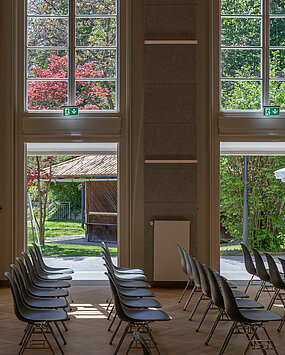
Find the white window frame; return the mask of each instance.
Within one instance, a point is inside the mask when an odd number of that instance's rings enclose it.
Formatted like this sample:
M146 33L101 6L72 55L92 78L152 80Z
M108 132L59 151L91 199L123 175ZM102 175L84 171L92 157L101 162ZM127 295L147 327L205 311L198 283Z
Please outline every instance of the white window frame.
M261 0L262 4L261 9L261 15L221 15L221 0L219 0L217 7L213 7L214 12L213 25L213 32L215 37L213 40L213 67L216 68L213 76L214 86L218 95L215 95L214 102L214 111L218 113L220 117L238 117L243 118L252 117L259 118L263 117L263 106L269 105L269 81L285 81L285 78L280 79L276 78L269 78L270 66L270 49L285 49L285 46L277 46L279 47L270 46L270 18L285 18L285 14L270 15L270 0ZM221 49L231 48L238 49L236 48L248 49L246 47L222 47L221 42L221 18L232 18L230 17L247 18L261 18L262 23L261 26L261 47L249 47L249 49L261 49L261 78L235 78L237 79L229 78L230 79L221 78ZM221 82L224 81L240 81L238 80L261 81L261 109L257 110L221 110ZM280 112L280 117L285 117L285 109Z

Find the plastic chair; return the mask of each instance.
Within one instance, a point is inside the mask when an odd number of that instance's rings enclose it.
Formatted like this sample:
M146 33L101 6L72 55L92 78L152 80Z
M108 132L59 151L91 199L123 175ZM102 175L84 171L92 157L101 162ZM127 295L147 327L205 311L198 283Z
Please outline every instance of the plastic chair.
M211 269L207 266L205 266L206 271L208 279L210 286L211 298L213 302L219 311L216 319L212 326L204 345L208 345L209 342L220 320L229 320L228 318L224 319L225 313L225 307L223 297L217 277L217 272ZM243 309L264 308L262 304L261 304L256 301L251 300L247 298L237 298L240 294L236 290L232 290L234 296L236 300L237 305L239 309Z
M120 295L115 286L115 285L110 277L110 284L114 300L116 311L120 321L110 341L110 345L111 344L120 326L123 321L127 323L127 324L119 342L118 343L113 355L117 354L120 348L122 343L125 338L128 331L132 326L143 328L147 331L155 347L159 354L160 354L157 344L156 340L155 340L149 327L149 323L155 321L167 321L171 318L164 312L160 310L140 309L136 309L125 307L122 303L120 299ZM129 351L131 343L128 350Z
M49 288L44 288L35 286L32 282L32 280L28 272L24 263L21 259L17 257L16 259L20 267L22 275L26 285L28 291L30 295L38 297L42 297L46 298L53 297L67 297L68 295L68 291L64 289L59 289L53 288L55 289Z
M37 255L40 265L43 271L51 273L55 273L55 274L60 273L71 274L75 271L70 268L61 268L51 267L45 264L44 260L43 259L42 254L40 249L36 243L33 243L33 246Z
M187 275L188 279L185 287L179 299L178 303L180 303L184 295L190 284L191 280L189 276L187 267L186 262L185 255L183 248L177 243L175 243L177 247L179 253L181 265L182 271Z
M26 306L23 302L21 296L20 291L15 281L12 276L9 272L5 272L4 275L8 279L12 293L13 297L14 308L15 314L20 321L27 323L26 332L22 340L22 345L18 354L23 354L29 341L30 341L32 334L36 332L36 328L39 329L52 352L54 355L54 351L50 342L46 334L46 330L50 331L62 354L65 354L55 334L51 325L52 322L59 322L66 321L68 318L67 314L63 311L59 310L37 310Z
M141 345L143 350L143 354L146 355L152 355L152 354L146 341L142 335L142 334L137 331L136 330L133 334L135 340L139 342Z
M184 307L184 311L186 310L193 295L195 291L201 289L201 285L200 278L196 263L194 258L189 254L187 254L188 262L190 263L191 267L194 286L186 302ZM196 304L196 308L197 308L203 295L202 296L202 292Z
M266 284L267 283L271 283L270 278L270 276L266 269L265 265L261 256L259 252L254 248L252 248L253 253L254 255L256 267L257 276L261 279L262 282L261 285L258 290L254 299L257 301L264 290L265 288L268 293L270 292L270 291Z
M45 271L42 271L38 260L35 253L32 248L28 247L33 263L35 270L37 274L41 279L48 280L72 280L72 278L70 275L58 274L53 273L49 273Z
M54 280L55 281L48 280L44 280L39 278L34 267L31 262L29 256L24 252L20 253L22 254L25 260L31 278L34 285L38 287L49 288L68 288L70 287L70 283L66 281Z
M248 283L244 292L248 292L247 291L250 285L254 280L253 280L257 275L256 267L254 265L252 258L248 249L243 243L240 243L241 245L244 257L245 267L248 273L252 275Z
M235 330L240 334L245 334L249 340L246 348L244 354L252 347L264 350L270 348L274 349L275 353L278 354L277 350L264 325L264 323L271 321L281 321L283 318L279 315L271 311L258 309L244 310L240 310L237 304L232 291L226 280L220 276L220 281L222 289L226 313L233 323L222 346L220 350L219 355L223 354ZM261 328L264 330L267 339L261 340L256 332Z

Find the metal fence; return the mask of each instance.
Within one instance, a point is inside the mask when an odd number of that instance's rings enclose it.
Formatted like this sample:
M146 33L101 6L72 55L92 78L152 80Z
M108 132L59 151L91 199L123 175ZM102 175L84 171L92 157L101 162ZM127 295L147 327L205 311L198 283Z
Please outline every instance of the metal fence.
M47 207L47 220L69 220L71 217L70 202L60 202L53 200L54 201L49 201ZM33 209L36 217L39 213L39 202L32 202Z

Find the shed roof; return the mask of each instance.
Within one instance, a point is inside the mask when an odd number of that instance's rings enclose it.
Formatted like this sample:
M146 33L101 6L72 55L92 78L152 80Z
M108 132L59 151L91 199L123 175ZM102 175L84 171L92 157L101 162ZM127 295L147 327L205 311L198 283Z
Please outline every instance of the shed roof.
M56 164L52 166L52 180L82 179L87 180L98 178L117 178L117 154L97 154L95 155L85 155L76 157L61 163Z

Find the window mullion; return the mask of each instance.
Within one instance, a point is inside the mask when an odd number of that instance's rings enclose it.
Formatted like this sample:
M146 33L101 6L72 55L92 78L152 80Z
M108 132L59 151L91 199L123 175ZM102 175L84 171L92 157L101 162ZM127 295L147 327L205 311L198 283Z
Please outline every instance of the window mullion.
M76 99L76 93L75 72L75 21L75 1L77 0L70 0L69 3L69 104L71 105L75 105Z
M269 105L269 80L270 64L269 55L270 37L269 33L270 29L270 20L269 16L270 10L270 5L269 0L264 0L263 3L263 24L262 28L263 34L262 38L263 42L263 52L262 56L263 64L263 105Z

